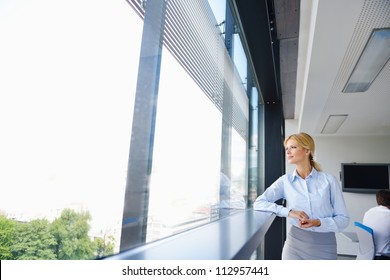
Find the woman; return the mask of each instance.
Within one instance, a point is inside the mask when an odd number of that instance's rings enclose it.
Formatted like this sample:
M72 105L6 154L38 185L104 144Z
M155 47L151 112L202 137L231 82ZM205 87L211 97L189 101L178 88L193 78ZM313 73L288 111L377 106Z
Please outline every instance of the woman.
M254 210L270 211L281 217L287 217L291 225L282 253L282 259L314 259L318 260L325 259L337 259L337 247L335 233L341 231L346 228L349 222L349 217L339 183L334 176L321 171L320 167L313 159L315 147L313 138L304 132L287 137L284 143L288 163L295 164L296 168L293 173L284 175L278 179L257 198L254 204ZM284 198L287 202L287 207L273 203Z

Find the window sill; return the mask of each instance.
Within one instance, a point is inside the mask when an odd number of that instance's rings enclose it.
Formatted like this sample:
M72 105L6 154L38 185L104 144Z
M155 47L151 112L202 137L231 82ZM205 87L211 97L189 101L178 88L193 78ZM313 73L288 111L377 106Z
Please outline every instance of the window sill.
M244 210L211 223L164 239L160 240L105 258L105 260L207 260L216 260L249 259L261 242L263 238L274 219L275 215L269 212L254 211L253 209Z

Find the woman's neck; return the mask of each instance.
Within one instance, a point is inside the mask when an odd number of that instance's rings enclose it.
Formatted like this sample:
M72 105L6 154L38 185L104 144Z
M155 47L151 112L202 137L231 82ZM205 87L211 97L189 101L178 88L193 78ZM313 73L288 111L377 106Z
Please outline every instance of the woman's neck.
M312 170L312 165L311 167L310 163L306 163L308 164L304 164L296 165L296 170L299 176L303 179L304 179L309 176Z

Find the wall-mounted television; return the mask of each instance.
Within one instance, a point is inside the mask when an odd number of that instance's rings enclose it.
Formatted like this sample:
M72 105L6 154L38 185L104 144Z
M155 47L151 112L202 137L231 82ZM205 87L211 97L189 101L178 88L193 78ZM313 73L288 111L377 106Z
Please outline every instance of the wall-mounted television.
M364 193L375 193L381 189L390 189L390 164L380 163L341 163L341 176L342 188L343 192Z

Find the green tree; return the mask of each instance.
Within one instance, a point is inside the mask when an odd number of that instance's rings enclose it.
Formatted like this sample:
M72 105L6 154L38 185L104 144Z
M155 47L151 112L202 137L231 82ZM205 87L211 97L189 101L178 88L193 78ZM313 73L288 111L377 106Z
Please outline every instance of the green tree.
M14 258L11 251L11 247L14 241L14 236L15 232L16 222L10 220L5 217L0 215L0 260L10 260L14 259Z
M91 259L95 257L94 245L88 235L90 229L89 222L91 218L89 212L84 212L78 213L70 209L64 209L59 217L52 222L50 230L54 237L57 243L55 247L55 253L58 259L65 260Z
M56 243L57 243L54 237L50 231L50 223L45 219L37 219L31 221L27 223L23 223L17 224L16 228L14 244L10 247L15 259L22 260L52 260L57 258L54 252Z
M95 253L97 258L102 258L100 257L108 256L114 254L115 239L114 236L104 234L103 238L101 237L96 237L93 242L94 243Z

